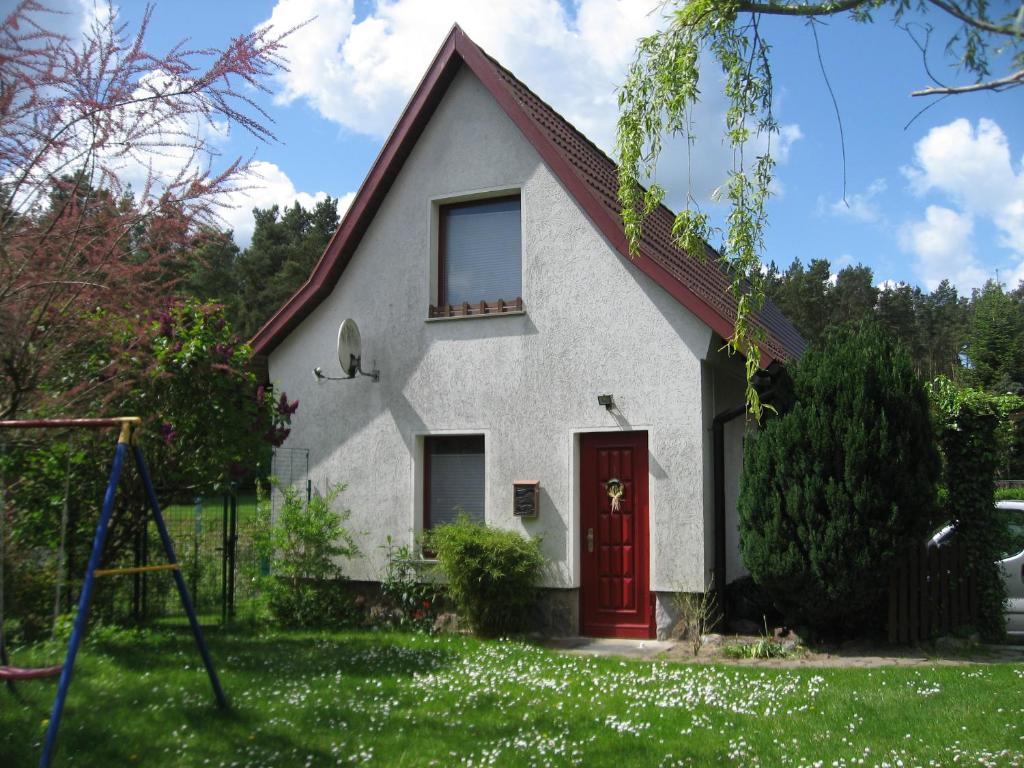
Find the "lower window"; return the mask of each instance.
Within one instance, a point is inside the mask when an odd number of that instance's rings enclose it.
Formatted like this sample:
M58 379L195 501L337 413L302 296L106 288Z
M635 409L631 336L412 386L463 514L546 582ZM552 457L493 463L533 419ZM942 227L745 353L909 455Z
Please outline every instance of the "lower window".
M460 435L456 436L426 436L424 446L424 530L445 523L453 522L460 513L465 513L469 518L478 522L484 522L485 477L484 472L484 435Z

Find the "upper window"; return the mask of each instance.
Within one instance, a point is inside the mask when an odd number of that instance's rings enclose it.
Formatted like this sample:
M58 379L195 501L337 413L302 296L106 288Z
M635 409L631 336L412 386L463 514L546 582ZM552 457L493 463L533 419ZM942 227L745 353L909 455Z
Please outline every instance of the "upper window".
M521 204L519 196L444 205L439 208L438 276L438 305L431 308L431 316L438 317L490 314L522 309L522 273Z
M453 522L460 513L464 513L476 522L484 522L484 437L480 435L463 435L459 436L427 436L424 443L424 487L425 493L424 530L440 524Z

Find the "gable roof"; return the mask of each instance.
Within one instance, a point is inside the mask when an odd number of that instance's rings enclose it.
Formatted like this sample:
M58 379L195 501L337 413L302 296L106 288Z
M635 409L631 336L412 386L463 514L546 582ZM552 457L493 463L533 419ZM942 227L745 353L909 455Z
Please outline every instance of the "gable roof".
M256 356L266 356L331 293L404 163L460 67L470 68L607 240L635 267L642 271L723 338L731 336L736 305L729 291L730 280L710 249L708 259L692 258L676 245L672 237L673 213L661 205L645 222L639 256L631 259L619 212L617 164L469 38L458 25L454 25L384 145L340 225L306 283L259 330L251 340ZM753 321L764 330L761 365L801 356L805 344L801 336L775 305L768 301Z

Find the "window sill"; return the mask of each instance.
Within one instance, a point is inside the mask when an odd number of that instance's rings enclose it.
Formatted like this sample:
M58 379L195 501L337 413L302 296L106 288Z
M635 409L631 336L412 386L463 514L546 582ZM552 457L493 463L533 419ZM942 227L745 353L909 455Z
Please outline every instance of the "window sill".
M471 304L466 302L456 305L447 304L441 305L429 305L428 310L428 320L443 319L463 319L471 317L482 317L524 314L525 310L522 298L517 298L510 301L499 300L495 301L483 301Z
M425 318L425 322L430 323L456 321L481 319L486 318L495 318L526 315L526 310L515 310L498 313L461 315L454 315L446 317L429 317Z

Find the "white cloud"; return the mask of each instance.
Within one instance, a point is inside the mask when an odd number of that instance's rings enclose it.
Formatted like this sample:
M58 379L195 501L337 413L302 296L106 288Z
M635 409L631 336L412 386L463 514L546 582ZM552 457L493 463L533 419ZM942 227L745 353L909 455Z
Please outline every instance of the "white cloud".
M250 243L254 227L253 208L268 208L274 204L283 209L297 202L304 208L311 209L328 195L322 191L311 194L297 190L293 182L283 170L274 163L263 161L254 161L250 166L250 174L240 189L230 194L224 202L229 206L219 211L221 217L234 232L234 240L243 249ZM343 216L351 204L356 193L350 192L338 199L338 214Z
M883 178L877 178L862 192L850 194L844 199L837 200L826 205L824 200L819 200L819 210L825 210L836 217L846 218L865 223L874 223L884 219L877 198L887 190L887 181Z
M946 194L963 210L977 216L991 219L1000 232L1002 245L1024 255L1024 169L1014 167L1007 138L1000 126L990 119L981 118L975 129L968 120L962 118L933 129L915 145L915 165L902 169L914 192L921 195L934 191Z
M1006 278L1006 283L1011 289L1023 283L1024 283L1024 258L1015 266Z
M286 30L314 16L318 18L289 37L290 72L279 74L280 102L305 101L327 119L356 132L382 137L390 130L453 23L458 23L475 42L500 61L607 153L612 149L618 112L616 89L623 81L638 38L655 30L662 19L657 0L576 0L573 14L558 0L375 0L366 16L356 21L353 0L279 0L267 22ZM697 198L706 200L725 179L733 158L732 149L722 144L726 105L717 68L709 68L702 84L703 99L694 110L695 133L699 142L688 164L685 139L667 142L657 180L669 190L669 205L681 205L689 184ZM803 137L798 125L784 125L771 146L777 161L785 162L794 143ZM758 153L765 150L765 137L753 141Z
M953 209L932 205L926 209L924 221L906 223L900 233L901 247L916 255L915 270L928 290L934 290L943 279L949 279L963 293L983 284L988 275L978 262L973 250L974 234L974 217L968 213L959 213Z
M289 71L278 75L281 101L305 100L326 118L359 133L383 136L389 131L451 26L457 21L468 35L552 103L584 132L608 147L616 108L615 86L619 85L638 38L654 29L659 17L653 0L580 0L574 19L557 0L497 0L485 3L474 0L376 0L367 16L356 22L352 0L279 0L267 22L284 30L316 16L316 20L296 31L288 40Z
M842 270L844 268L853 265L855 260L852 254L848 253L844 253L832 260L831 265L837 272Z
M222 161L220 154L229 138L229 126L225 121L208 121L200 108L186 114L159 101L151 110L130 103L120 108L118 122L144 138L135 147L116 142L98 147L97 158L104 169L114 174L122 187L130 188L139 202L152 205L169 185L213 168ZM235 233L235 240L243 248L249 244L254 226L252 209L276 204L283 208L297 202L309 209L328 194L322 191L311 194L297 190L284 170L271 162L255 161L249 165L249 173L235 182L233 190L220 195L213 201L215 215ZM102 0L57 0L46 5L52 12L44 16L47 28L66 37L76 46L95 24L109 23L111 7ZM67 149L47 158L36 179L17 199L19 205L26 206L48 192L50 176L67 170L94 138L87 129L75 122L66 131ZM131 96L142 99L163 93L187 82L158 69L142 75L135 85ZM338 200L338 212L343 215L356 195L350 191ZM203 96L195 96L195 103L201 102ZM69 121L75 115L67 111Z
M776 138L772 152L777 162L783 164L788 162L790 150L794 143L805 137L798 124L782 124L779 129L779 134Z

